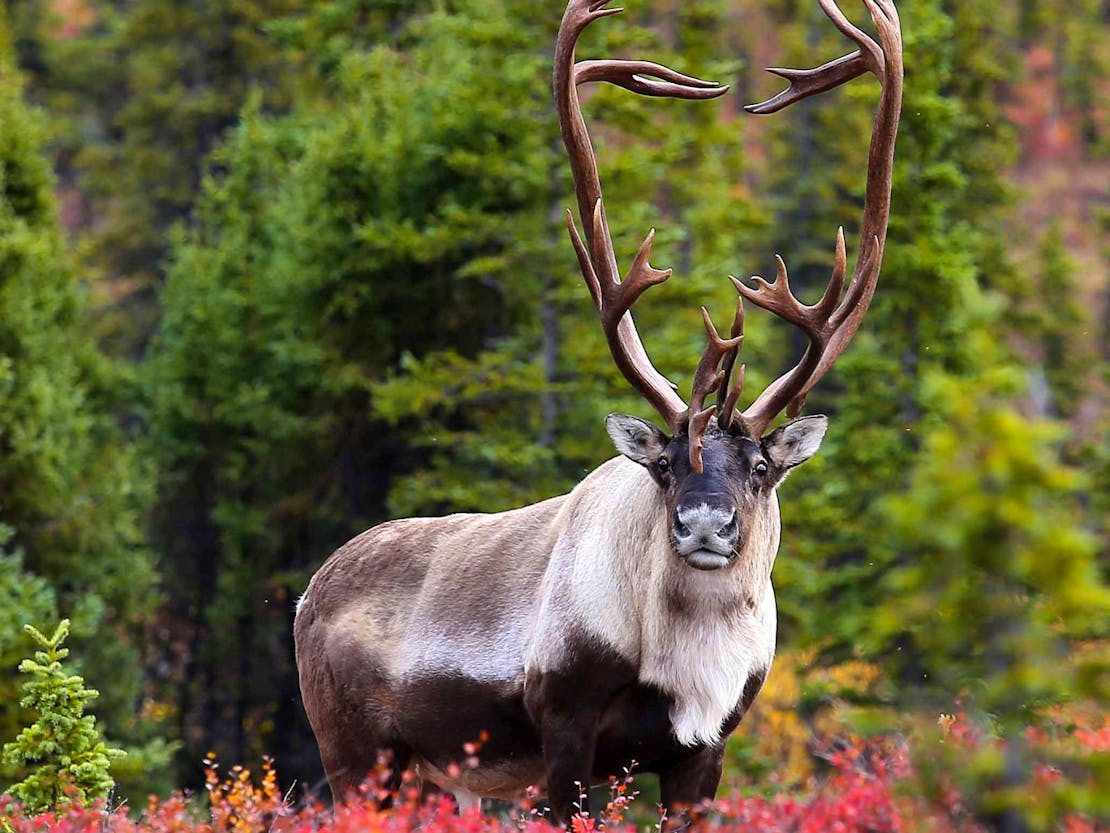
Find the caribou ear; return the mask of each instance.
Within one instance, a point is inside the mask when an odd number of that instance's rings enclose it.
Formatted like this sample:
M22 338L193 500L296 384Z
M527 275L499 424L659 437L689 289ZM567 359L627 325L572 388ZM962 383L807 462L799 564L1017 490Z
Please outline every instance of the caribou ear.
M648 465L655 463L663 452L669 439L655 424L636 417L620 414L610 414L606 419L606 428L617 450L622 454L637 463Z
M818 415L801 418L781 426L766 437L762 442L766 454L781 469L790 469L810 459L819 448L827 430L828 420L826 416Z

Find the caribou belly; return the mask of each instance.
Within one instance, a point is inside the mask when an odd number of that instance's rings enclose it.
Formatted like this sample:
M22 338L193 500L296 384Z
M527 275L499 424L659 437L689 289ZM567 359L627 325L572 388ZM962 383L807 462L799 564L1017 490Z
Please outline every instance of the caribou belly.
M522 682L516 681L489 682L454 674L413 677L400 685L398 701L403 705L395 720L402 736L414 751L414 768L419 776L452 793L468 792L481 797L512 799L521 796L529 785L542 782L543 764L539 737L524 708Z
M513 694L479 682L454 678L416 680L402 692L401 700L411 712L411 719L399 721L405 738L415 749L413 768L417 775L456 795L469 793L476 796L506 800L519 800L532 788L542 795L547 791L539 734L525 712L522 693ZM677 742L671 716L674 698L654 686L640 684L631 679L606 708L600 724L592 776L594 784L606 784L610 775L620 776L627 772L656 772L689 753L689 748ZM484 737L472 755L465 748Z

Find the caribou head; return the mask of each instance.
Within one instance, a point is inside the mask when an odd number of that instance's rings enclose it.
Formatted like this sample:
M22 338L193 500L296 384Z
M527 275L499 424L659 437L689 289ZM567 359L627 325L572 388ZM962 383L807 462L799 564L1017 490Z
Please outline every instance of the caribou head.
M762 439L721 428L711 419L700 437L700 472L690 460L691 441L689 435L669 436L650 422L632 416L612 414L605 423L616 447L623 455L645 467L661 491L669 522L670 542L677 557L691 568L708 571L730 567L744 550L757 519L766 516L775 497L775 489L791 468L810 458L817 450L828 426L825 416L805 417L778 428Z

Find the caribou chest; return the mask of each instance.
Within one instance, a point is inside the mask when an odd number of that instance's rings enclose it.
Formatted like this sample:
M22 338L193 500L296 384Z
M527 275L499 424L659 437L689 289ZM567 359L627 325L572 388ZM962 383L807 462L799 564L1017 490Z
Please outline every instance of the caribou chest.
M774 656L776 630L775 599L769 579L757 592L722 592L715 598L712 592L682 593L672 586L651 600L644 619L638 680L663 690L672 700L670 718L675 738L684 745L715 744L722 738L722 727L745 698L745 691L753 677L763 680ZM711 577L693 576L695 581Z

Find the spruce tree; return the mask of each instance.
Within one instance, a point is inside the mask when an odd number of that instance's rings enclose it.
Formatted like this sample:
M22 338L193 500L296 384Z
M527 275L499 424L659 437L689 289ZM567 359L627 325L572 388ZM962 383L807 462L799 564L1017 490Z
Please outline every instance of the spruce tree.
M1074 755L1075 787L1060 792L1048 808L1013 787L1036 778L1021 739L1029 727L1051 722L1052 709L1071 702L1101 703L1110 669L1105 653L1089 649L1110 637L1110 589L1097 563L1098 543L1082 498L1091 485L1081 473L1059 461L1068 430L1064 425L1023 417L1006 396L1012 392L1004 369L970 382L931 372L923 383L933 405L922 427L922 450L909 474L906 490L879 501L885 525L875 530L874 551L889 551L878 601L860 648L868 654L886 656L886 667L904 681L901 704L935 706L958 699L979 725L1008 742L1005 753L962 764L959 778L972 785L965 792L978 812L1001 818L1062 822L1068 812L1089 812L1098 799L1099 755Z
M1006 76L1010 21L990 2L925 2L899 6L906 39L907 94L896 162L892 217L883 271L871 310L851 348L807 403L807 410L831 413L831 429L820 453L800 478L801 498L784 506L784 543L775 570L785 642L813 646L820 664L859 658L880 663L890 684L881 695L897 709L945 710L959 698L966 709L991 715L1008 738L1044 706L1097 693L1098 672L1072 654L1078 639L1106 636L1108 590L1098 565L1093 516L1084 512L1083 477L1062 462L1068 429L1022 417L1025 372L1011 347L1011 323L1026 288L1013 278L1002 225L1013 199L999 171L1015 157L1012 137L997 103L996 84ZM852 144L862 132L843 103L816 100L782 148L806 167L804 191L829 200L847 186ZM1068 273L1057 246L1044 255L1057 276ZM842 94L854 103L871 93L857 85ZM1075 313L1065 307L1044 313L1050 322ZM813 282L828 272L812 257ZM802 203L793 197L785 206L796 213ZM809 228L812 213L796 219ZM807 27L792 32L803 42Z
M1048 383L1051 400L1048 407L1052 413L1066 417L1072 416L1095 382L1093 370L1095 366L1092 339L1092 313L1083 306L1078 279L1081 267L1068 251L1059 222L1050 226L1040 243L1038 254L1039 277L1025 305L1024 321L1029 325L1022 330L1040 352L1040 363Z
M103 310L96 323L112 353L132 356L143 348L159 316L154 300L173 227L187 218L200 190L205 160L233 125L252 90L262 93L268 107L285 111L289 106L288 57L266 32L267 24L301 6L292 0L221 0L88 3L87 16L59 37L64 22L39 0L13 0L13 13L19 26L19 57L33 77L36 102L48 108L56 120L57 168L73 197L71 219L85 239L86 261L99 279L110 283L104 294L127 301Z
M545 76L549 74L551 37L558 21L512 10L507 25L520 31L528 27L531 52L516 63L531 70L519 80L518 94L538 130L544 129L547 151L540 156L548 186L536 188L504 256L467 266L502 287L506 306L518 311L504 336L488 338L476 357L441 349L410 359L373 388L375 413L393 424L420 424L414 440L427 462L395 483L389 499L392 514L507 508L569 490L587 471L615 452L602 427L605 414L617 409L654 418L651 408L630 389L610 358L561 218L575 198ZM626 267L649 228L656 228L654 262L675 268L675 278L640 301L634 314L654 362L686 392L705 339L697 307L705 305L723 327L732 314L736 296L726 276L742 268L764 219L741 186L746 174L743 125L730 114L727 101L689 102L640 97L606 85L591 85L584 91L584 111L595 143L617 256ZM586 31L580 56L640 55L706 78L729 81L739 63L729 55L731 30L715 24L728 15L726 2L700 0L673 12L644 3Z
M881 507L889 523L877 536L881 546L899 554L894 566L882 577L883 592L865 645L874 650L896 642L902 649L896 662L915 669L919 685L940 691L969 694L975 704L1015 729L1036 720L1037 707L1100 692L1088 689L1067 660L1068 640L1110 636L1110 592L1098 571L1096 540L1083 511L1081 495L1089 485L1080 472L1060 462L1060 450L1069 433L1063 425L1025 418L1004 398L1008 387L996 372L971 384L933 373L925 384L935 403L923 427L923 446L904 493L888 496Z
M63 663L70 651L62 646L69 633L70 621L64 618L49 638L29 624L24 629L42 649L19 664L20 671L31 676L24 684L21 705L35 714L34 722L21 730L14 740L4 745L1 756L5 765L23 771L24 778L7 789L29 812L36 813L59 808L71 802L82 804L107 796L115 784L108 770L112 760L126 755L122 750L109 747L102 738L93 715L85 714L86 705L100 693L86 687L81 676L69 674Z
M931 408L921 381L934 371L970 380L1010 359L998 319L1006 301L988 292L1012 269L1005 259L1001 223L1008 196L998 168L1014 155L1012 138L999 111L989 79L1005 71L1000 65L975 74L964 71L965 63L995 61L977 52L995 44L989 11L980 2L950 13L940 0L928 0L899 8L905 40L907 85L895 163L891 220L882 273L871 309L852 345L807 402L808 413L829 412L832 424L821 452L799 478L800 499L785 511L784 547L775 572L781 590L780 613L786 635L817 636L828 660L852 655L871 628L870 614L881 595L878 584L891 556L873 546L875 529L884 527L879 498L905 489L905 477L920 450L919 425ZM791 212L810 210L804 217L788 216L779 227L807 244L796 267L790 242L780 244L800 284L811 283L811 299L827 279L833 230L842 222L848 232L858 220L852 197L862 190L866 151L861 143L875 89L857 82L834 97L820 97L798 111L799 127L786 123L779 147L786 155L785 171L800 171L801 186L784 181L783 189L805 189L785 203ZM807 23L791 33L796 38L788 64L814 59ZM843 39L821 18L821 55L837 53Z

